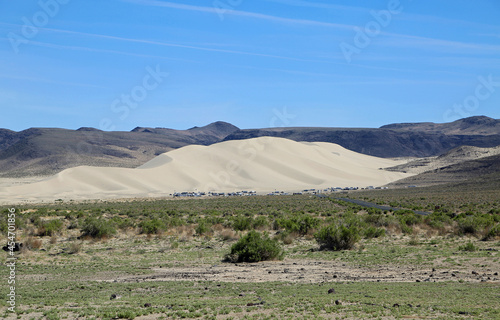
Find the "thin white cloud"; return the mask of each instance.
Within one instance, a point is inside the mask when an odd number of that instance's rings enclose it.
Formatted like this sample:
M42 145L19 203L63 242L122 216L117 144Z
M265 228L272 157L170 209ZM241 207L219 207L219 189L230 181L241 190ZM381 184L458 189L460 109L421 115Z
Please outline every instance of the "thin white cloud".
M497 34L493 33L471 33L470 35L482 37L496 38L500 39L500 33Z
M292 6L307 7L309 8L328 9L334 10L351 11L365 12L369 9L364 8L349 6L333 4L322 3L318 2L314 2L299 0L265 0L263 1L278 3L287 5Z
M2 78L14 80L18 80L34 82L39 82L52 84L63 85L73 86L84 87L90 87L95 88L108 89L105 87L92 84L79 83L71 82L56 81L44 78L40 78L24 76L15 75L7 74L0 74L0 78Z
M283 56L260 53L233 50L212 48L197 46L163 42L157 41L122 37L107 35L82 32L67 30L47 28L38 28L52 32L98 38L114 40L127 42L138 43L162 46L182 48L195 50L224 53L263 57L287 60L315 62L322 62L320 61ZM100 50L101 49L88 48L82 47L68 46L67 49L94 51ZM47 46L51 46L55 47L61 45L51 44L44 44ZM38 44L43 45L39 41Z
M274 22L298 25L317 26L344 29L352 29L354 25L338 24L334 23L303 19L293 19L258 13L231 9L222 9L214 7L195 6L164 1L152 0L122 0L122 1L141 5L161 7L189 11L206 12L206 13L230 15L235 16L251 18L270 21Z
M476 53L487 54L487 53L496 54L500 53L500 45L495 45L479 43L473 43L440 39L405 34L389 33L382 32L382 34L394 37L393 39L381 40L386 44L393 46L409 48L413 47L418 49L423 48L431 49L435 52L437 49L446 50L457 53L457 50L471 50Z
M130 52L105 49L94 48L78 46L68 45L63 45L45 42L36 41L30 40L28 45L31 45L56 49L93 52L104 53L125 55L141 57L162 59L178 61L189 62L194 63L198 63L198 61L185 59L176 58L172 58L164 56L136 53ZM0 38L0 40L9 40L6 38Z

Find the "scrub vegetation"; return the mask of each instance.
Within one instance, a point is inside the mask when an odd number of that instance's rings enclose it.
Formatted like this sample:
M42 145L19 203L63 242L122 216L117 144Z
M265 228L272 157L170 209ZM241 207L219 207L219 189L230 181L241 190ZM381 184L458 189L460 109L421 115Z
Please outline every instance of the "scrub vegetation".
M16 207L18 241L25 244L17 256L17 291L19 298L16 314L9 313L6 301L0 301L0 310L7 319L153 319L189 318L204 319L360 319L429 318L438 319L469 318L499 319L500 272L500 198L496 193L484 192L473 198L421 191L417 194L382 190L369 192L353 192L346 196L402 209L391 212L368 208L337 199L332 195L321 197L311 195L235 197L199 199L126 201L59 202L49 205L24 205ZM429 215L416 215L412 210L428 211ZM5 278L9 270L1 268L0 275ZM1 295L7 294L5 286L0 286ZM0 262L5 263L8 255L2 255ZM7 228L2 218L0 229ZM7 207L0 211L6 217ZM7 242L5 232L1 241Z

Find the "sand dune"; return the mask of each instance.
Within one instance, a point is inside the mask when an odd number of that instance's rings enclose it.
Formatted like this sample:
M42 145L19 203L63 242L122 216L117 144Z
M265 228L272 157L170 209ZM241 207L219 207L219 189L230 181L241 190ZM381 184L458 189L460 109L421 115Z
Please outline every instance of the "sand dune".
M302 143L280 138L263 137L247 140L228 141L208 146L191 145L165 153L135 169L90 167L77 167L65 170L45 180L34 183L0 188L0 202L39 201L52 201L59 198L68 200L99 199L133 197L150 197L163 196L182 191L210 191L229 192L243 190L255 190L259 192L267 192L277 190L293 191L308 188L317 188L355 186L361 187L383 185L411 175L399 172L389 172L379 169L397 165L405 162L368 156L351 151L335 144L321 142L315 143Z

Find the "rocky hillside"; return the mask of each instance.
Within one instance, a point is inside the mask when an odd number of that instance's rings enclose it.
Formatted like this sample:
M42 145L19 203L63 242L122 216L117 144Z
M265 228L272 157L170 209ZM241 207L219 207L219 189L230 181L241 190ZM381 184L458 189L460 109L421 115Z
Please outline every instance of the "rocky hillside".
M270 136L286 138L298 141L319 142L317 141L336 143L348 149L358 152L379 157L423 157L436 156L463 145L482 147L492 147L500 145L500 120L480 116L463 119L450 123L441 124L427 123L403 124L393 124L377 128L287 128L253 129L236 131L225 138L225 140L245 139L263 136Z
M450 123L438 124L432 123L392 124L377 128L309 128L305 127L253 129L241 130L233 125L225 122L216 122L203 127L196 127L186 130L178 130L163 128L150 128L138 127L130 132L106 132L86 127L75 130L43 128L33 128L18 132L0 128L0 177L17 177L35 175L50 175L67 168L83 165L100 166L136 167L167 151L192 144L207 145L229 140L239 140L265 136L281 137L297 141L322 142L331 142L360 153L381 157L426 157L437 156L461 146L472 146L485 148L500 146L500 121L482 116L458 120Z
M136 167L167 151L192 144L207 145L220 141L238 128L230 124L222 122L216 122L204 127L180 130L157 128L137 128L130 132L106 132L91 128L81 128L77 130L72 130L52 128L33 128L19 132L7 130L0 130L0 177L21 177L35 175L50 175L67 168L84 165L99 166Z

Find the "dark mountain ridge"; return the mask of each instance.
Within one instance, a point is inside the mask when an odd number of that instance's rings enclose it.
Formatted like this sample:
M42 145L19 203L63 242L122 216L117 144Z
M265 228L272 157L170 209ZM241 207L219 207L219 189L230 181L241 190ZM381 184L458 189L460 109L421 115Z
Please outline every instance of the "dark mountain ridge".
M64 169L81 165L102 166L136 167L167 151L192 144L207 145L229 140L238 140L264 136L273 136L299 141L336 143L350 150L379 157L422 157L438 155L463 145L482 147L492 147L500 145L500 120L479 116L442 124L426 123L392 124L378 128L308 128L304 127L284 128L249 129L242 130L231 124L220 121L201 127L195 127L185 130L177 130L165 128L152 128L138 127L129 132L120 131L108 132L86 127L75 130L52 128L32 128L18 132L0 128L0 177L15 177L33 175L47 175L56 173Z
M327 142L336 143L350 150L378 157L424 157L438 155L457 147L464 145L483 147L492 147L500 145L500 120L482 116L463 119L448 123L440 124L428 123L393 124L377 128L279 128L239 130L227 136L224 140L240 140L263 136L271 136L291 139L296 141L319 142Z

